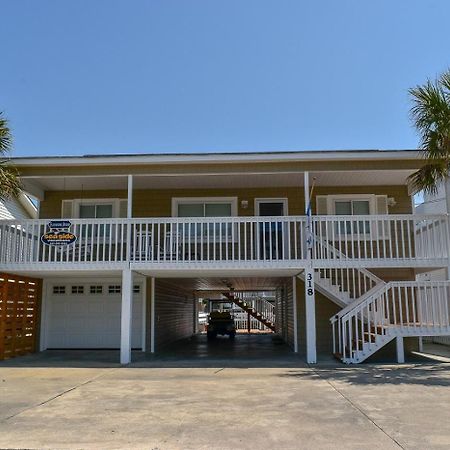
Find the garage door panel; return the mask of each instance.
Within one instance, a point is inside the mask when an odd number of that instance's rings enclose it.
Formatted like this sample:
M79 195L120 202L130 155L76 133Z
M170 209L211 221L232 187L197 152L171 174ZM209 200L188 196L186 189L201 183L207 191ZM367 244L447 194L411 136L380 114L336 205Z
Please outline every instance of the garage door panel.
M120 333L121 295L116 293L103 295L95 294L62 295L58 294L51 294L48 299L47 348L120 348ZM132 348L141 348L142 312L142 299L140 294L135 294L133 298L132 331ZM86 288L84 292L89 292Z

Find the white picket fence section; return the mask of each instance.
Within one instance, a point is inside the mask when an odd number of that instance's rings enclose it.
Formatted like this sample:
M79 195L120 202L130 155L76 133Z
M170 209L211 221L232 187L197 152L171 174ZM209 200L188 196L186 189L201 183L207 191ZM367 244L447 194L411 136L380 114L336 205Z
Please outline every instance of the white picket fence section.
M394 338L400 336L419 336L446 335L450 334L450 281L431 281L427 282L409 281L402 282L389 282L372 295L365 296L346 307L331 319L333 330L333 350L344 362L351 363L361 362Z

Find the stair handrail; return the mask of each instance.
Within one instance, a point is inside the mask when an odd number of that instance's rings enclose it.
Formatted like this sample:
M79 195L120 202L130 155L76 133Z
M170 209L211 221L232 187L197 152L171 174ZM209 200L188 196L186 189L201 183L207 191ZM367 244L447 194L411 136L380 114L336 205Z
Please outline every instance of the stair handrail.
M379 283L375 285L375 286L360 297L340 310L340 311L330 318L330 323L334 323L338 320L343 318L346 314L350 312L361 304L367 301L369 298L379 294L381 289L386 287L391 282L387 283L381 279Z
M255 308L255 311L260 313L264 312L266 314L262 315L264 314L261 315L274 323L275 319L275 305L267 300L263 297L258 295L256 296L250 296L246 299L245 295L241 297L238 292L237 298L247 303L253 301L260 302L263 306L264 304L264 311L259 311L259 310Z
M338 256L337 260L338 259L353 259L342 252L332 245L327 241L319 238L316 234L313 234L313 238L315 242L324 247L332 253ZM384 281L381 279L372 272L366 269L361 267L356 269L363 273L369 278L377 284L381 283Z
M335 314L332 321L333 331L333 349L335 353L339 353L345 362L358 362L381 347L377 340L377 336L387 336L394 337L406 328L406 334L410 334L410 330L424 328L428 331L432 328L439 328L446 332L450 329L450 305L448 299L448 293L444 293L444 301L442 301L441 292L432 292L428 298L427 288L450 287L450 281L412 281L392 281L387 283L380 289L355 304L349 305L348 310L340 316ZM365 349L364 345L372 346L371 351L363 355L357 353ZM336 321L339 321L337 332L338 345L336 348ZM416 292L415 288L424 288ZM411 298L408 292L410 288ZM388 295L389 291L393 292Z

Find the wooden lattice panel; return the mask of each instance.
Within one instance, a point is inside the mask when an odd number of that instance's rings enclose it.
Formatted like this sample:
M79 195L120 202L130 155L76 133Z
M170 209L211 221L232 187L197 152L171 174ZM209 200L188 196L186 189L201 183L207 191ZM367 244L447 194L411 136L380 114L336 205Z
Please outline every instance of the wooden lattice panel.
M41 295L41 280L27 277L0 273L0 360L10 358L27 354L35 351Z

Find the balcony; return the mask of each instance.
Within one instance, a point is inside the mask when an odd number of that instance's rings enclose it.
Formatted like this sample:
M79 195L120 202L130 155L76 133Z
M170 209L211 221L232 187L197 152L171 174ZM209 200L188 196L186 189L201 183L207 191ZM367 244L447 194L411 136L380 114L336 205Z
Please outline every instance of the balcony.
M413 215L365 216L313 216L310 220L305 216L201 218L76 219L68 221L54 220L0 221L0 270L35 267L74 266L108 266L127 263L158 267L197 266L202 263L218 267L243 264L261 267L293 267L302 268L311 259L317 268L338 267L394 267L409 266L413 267L444 266L448 265L449 231L449 220L447 215L421 216Z

